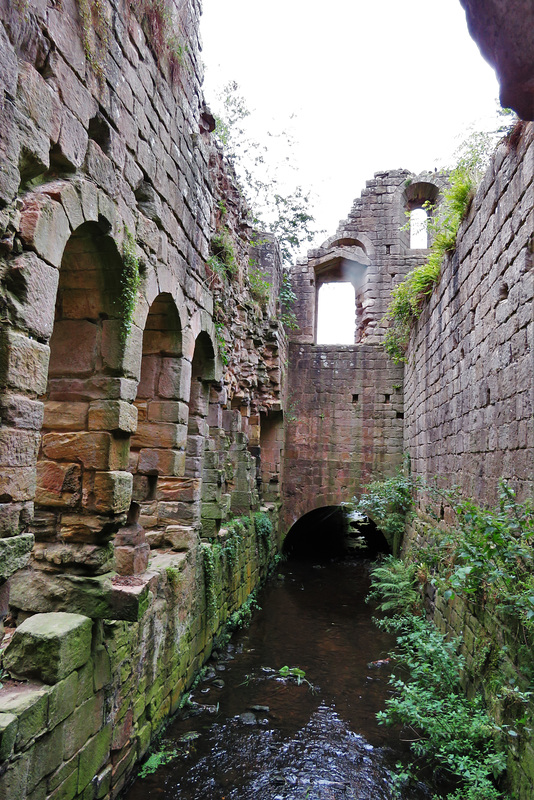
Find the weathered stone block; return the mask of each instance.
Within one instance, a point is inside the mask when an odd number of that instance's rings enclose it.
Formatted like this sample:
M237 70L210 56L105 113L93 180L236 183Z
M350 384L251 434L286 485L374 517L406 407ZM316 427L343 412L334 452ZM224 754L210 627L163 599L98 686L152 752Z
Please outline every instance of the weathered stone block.
M62 514L61 521L59 527L59 531L62 541L70 543L75 542L87 544L106 544L112 536L114 527L118 526L118 521L115 526L107 516L103 516L77 513L79 514Z
M94 476L93 490L94 494L94 506L98 511L115 514L127 511L130 505L132 493L133 477L131 473L120 471L112 471L108 472L96 472Z
M15 574L11 580L10 602L16 608L35 613L44 613L58 610L83 614L93 619L113 619L136 620L142 616L152 596L150 592L150 583L148 579L138 586L124 586L112 584L113 573L95 576L84 576L64 574L45 573L38 571L22 571Z
M116 569L119 575L136 575L144 573L147 570L150 553L150 546L147 542L136 546L119 546L115 548L115 553Z
M44 413L43 428L53 430L78 431L86 429L89 404L80 402L57 401L47 400L44 404Z
M35 250L40 257L56 268L60 266L64 249L71 232L68 220L62 206L44 194L32 194L27 197L22 208L19 231L22 239L28 248Z
M194 549L194 548L198 542L198 535L195 528L193 527L178 525L168 525L165 530L165 541L171 545L177 551Z
M13 751L14 746L17 733L18 723L17 716L12 713L2 711L0 714L0 761L5 762L9 758Z
M180 425L172 423L156 423L144 422L139 424L136 433L132 439L132 446L138 448L169 448L180 449L185 448L187 439L187 427L184 425Z
M109 757L111 743L112 727L110 724L105 727L85 745L80 754L78 787L77 790L80 794L102 767Z
M156 488L156 500L168 501L196 502L200 499L201 489L201 480L198 478L172 477L159 477Z
M17 719L16 749L20 750L25 748L28 743L46 728L48 717L49 687L36 686L35 684L26 684L6 691L0 699L0 712L7 714L13 714Z
M38 462L36 471L37 475L36 502L44 506L63 507L71 507L76 505L81 498L82 484L81 468L79 464L63 464L45 460Z
M51 349L50 367L49 372L51 377L66 375L89 376L94 372L96 364L98 327L95 323L88 320L63 320L56 321L50 343Z
M49 433L44 435L42 443L43 451L46 457L53 460L82 463L86 469L105 470L110 467L111 434L102 432L87 432Z
M40 431L43 423L43 415L44 407L43 402L32 400L23 395L13 394L6 394L0 401L0 413L2 417L3 424L12 426L21 429L26 429Z
M89 406L88 424L89 430L119 431L125 433L136 433L138 412L135 405L119 400L106 400L93 403Z
M16 535L5 539L0 539L0 580L5 581L13 574L27 565L29 561L31 552L34 542L34 535L29 533Z
M178 476L183 475L185 471L185 462L186 456L185 451L178 451L171 449L164 449L142 448L139 453L138 472L144 474L155 474L169 476L173 475Z
M59 613L35 614L27 619L17 628L4 656L5 667L14 675L36 677L47 683L56 683L86 663L90 656L92 625L91 620L79 614Z
M31 501L34 499L36 488L36 475L35 468L26 468L28 467L14 468L7 467L2 469L0 477L0 496L5 503L11 501L18 502Z
M5 327L0 340L0 381L5 385L17 389L21 389L37 395L45 394L46 389L50 351L49 347Z
M78 673L74 671L64 679L55 684L49 693L48 722L50 728L53 728L70 716L76 707L76 703L78 684Z
M32 335L45 339L50 337L53 331L55 303L59 277L59 273L57 269L49 265L30 252L26 252L13 260L7 277L8 285L13 288L5 295L13 320L18 326L29 330Z
M176 400L152 400L148 402L147 419L150 422L169 422L183 424L187 424L188 414L188 408L187 404Z

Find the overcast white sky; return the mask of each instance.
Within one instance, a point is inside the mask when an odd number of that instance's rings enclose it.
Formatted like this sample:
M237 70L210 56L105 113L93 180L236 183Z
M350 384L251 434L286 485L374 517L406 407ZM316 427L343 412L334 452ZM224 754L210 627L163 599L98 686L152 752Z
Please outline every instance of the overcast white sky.
M335 232L339 220L346 217L354 200L375 171L403 167L416 172L446 165L468 128L494 116L498 87L493 70L482 58L467 31L464 12L458 0L329 0L319 5L307 0L203 0L204 13L201 25L206 73L205 92L208 103L215 109L214 95L229 80L237 80L256 121L255 135L261 136L263 131L290 129L298 143L298 183L315 194L318 226L327 230L320 240Z

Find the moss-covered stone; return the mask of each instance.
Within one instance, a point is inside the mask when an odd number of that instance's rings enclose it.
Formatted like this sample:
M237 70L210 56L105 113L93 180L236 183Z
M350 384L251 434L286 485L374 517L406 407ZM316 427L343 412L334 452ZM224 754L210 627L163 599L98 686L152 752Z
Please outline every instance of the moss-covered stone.
M7 714L13 714L18 720L16 743L16 750L22 750L35 737L47 727L48 717L49 687L45 687L26 684L7 693L3 693L0 699L0 712Z
M17 733L18 723L16 715L9 713L0 713L0 762L6 761L12 753L14 746Z
M109 723L97 734L88 741L81 751L80 755L78 785L77 790L80 794L105 763L109 756L111 742L112 728Z
M76 706L78 683L78 674L75 670L66 678L55 685L51 690L49 696L49 712L48 719L50 728L54 727L68 717L74 710Z
M6 580L14 573L27 565L34 542L34 538L33 534L25 533L0 540L0 581Z
M90 656L92 623L90 619L79 614L53 613L37 614L24 621L17 629L4 655L4 666L14 676L36 677L46 683L53 684L60 681L72 672L86 663Z

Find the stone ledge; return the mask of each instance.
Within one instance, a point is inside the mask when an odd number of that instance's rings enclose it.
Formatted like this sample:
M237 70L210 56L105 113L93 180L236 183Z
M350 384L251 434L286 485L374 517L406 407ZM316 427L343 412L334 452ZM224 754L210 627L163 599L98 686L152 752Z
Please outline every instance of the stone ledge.
M84 615L69 613L45 613L35 615L27 619L17 628L13 637L4 654L3 661L4 667L16 678L31 677L39 679L48 684L55 684L86 663L90 657L92 632L92 621Z
M11 580L10 604L16 608L31 613L46 613L54 611L72 612L82 614L92 619L104 619L136 621L142 617L152 598L151 585L154 575L149 573L130 579L119 580L115 573L107 573L103 575L91 577L48 573L38 571L26 570L17 573Z

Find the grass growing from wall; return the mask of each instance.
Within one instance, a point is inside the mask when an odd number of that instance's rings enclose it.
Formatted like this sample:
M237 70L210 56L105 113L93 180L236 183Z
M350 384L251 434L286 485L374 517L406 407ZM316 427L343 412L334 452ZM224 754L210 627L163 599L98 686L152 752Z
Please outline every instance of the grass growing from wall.
M497 125L494 130L473 132L459 148L457 164L449 174L449 186L443 193L442 202L436 207L428 203L424 206L429 214L428 229L431 241L430 252L426 261L410 272L392 292L390 303L384 319L389 326L384 341L385 350L396 364L404 361L412 324L418 318L427 299L440 279L442 263L445 257L455 250L457 235L460 224L467 214L477 188L489 164L497 143L504 138L510 141L516 126L516 117L510 110L499 108L497 112Z
M455 249L457 233L461 222L466 216L477 186L479 173L473 164L465 162L457 166L450 175L449 186L443 193L443 201L436 209L427 203L425 207L434 214L429 217L429 232L431 239L430 253L425 263L410 271L403 281L394 288L385 318L389 325L384 342L385 350L395 363L403 362L413 321L420 315L425 301L439 280L444 257Z

